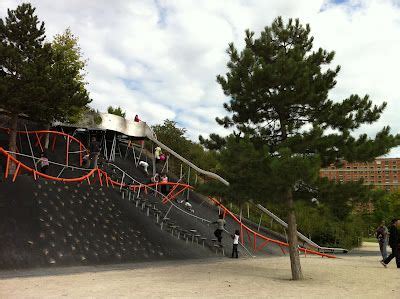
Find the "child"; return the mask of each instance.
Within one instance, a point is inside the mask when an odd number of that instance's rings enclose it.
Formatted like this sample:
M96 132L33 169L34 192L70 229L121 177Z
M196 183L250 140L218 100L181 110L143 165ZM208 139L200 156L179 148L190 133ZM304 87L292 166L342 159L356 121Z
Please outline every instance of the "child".
M154 154L156 161L156 163L159 163L160 161L160 157L162 153L162 151L160 147L158 145L155 149Z
M232 234L233 241L233 245L231 258L234 258L234 254L237 259L238 257L238 251L239 237L240 233L239 230L235 230L235 234L233 236Z
M139 166L143 167L144 170L146 174L149 174L148 171L149 164L148 163L144 161L140 161L139 164Z
M40 156L40 158L38 162L40 168L40 172L44 174L46 174L49 166L49 161L45 153L43 151Z
M164 183L161 186L161 193L165 196L169 195L168 194L168 187L167 182L168 184L168 178L166 174L163 174L161 178L161 183Z
M186 198L185 203L184 205L186 209L193 213L194 213L194 209L192 208L192 204L190 204L190 203Z

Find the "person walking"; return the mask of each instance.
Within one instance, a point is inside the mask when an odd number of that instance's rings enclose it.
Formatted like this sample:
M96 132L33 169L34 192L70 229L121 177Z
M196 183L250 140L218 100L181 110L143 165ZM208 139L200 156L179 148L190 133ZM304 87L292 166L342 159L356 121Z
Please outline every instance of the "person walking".
M389 229L389 246L391 247L392 251L392 252L385 260L381 261L381 264L386 268L387 266L394 257L396 261L397 268L400 268L400 264L399 243L400 241L399 236L398 229L400 222L398 219L393 219L391 223L391 225Z
M226 226L226 220L225 222L223 214L219 214L219 219L212 223L217 224L217 228L214 232L214 235L217 237L219 245L222 247L222 233L224 230L225 224Z
M376 237L378 241L380 250L382 257L382 261L386 259L388 255L387 253L388 237L389 233L384 221L383 220L381 224L376 231Z
M238 250L239 238L240 234L239 230L235 230L235 234L233 236L232 234L233 242L233 246L232 251L231 258L235 258L234 257L238 258Z

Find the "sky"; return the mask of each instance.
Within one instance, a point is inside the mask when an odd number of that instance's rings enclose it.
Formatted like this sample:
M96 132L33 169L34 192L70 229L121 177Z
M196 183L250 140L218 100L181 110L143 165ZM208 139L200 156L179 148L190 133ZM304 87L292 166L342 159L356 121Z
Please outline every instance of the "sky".
M399 79L400 64L399 60L400 46L400 0L246 0L228 0L224 1L206 0L65 0L33 0L32 3L40 20L45 22L47 39L51 40L55 34L61 33L68 27L77 36L84 55L88 60L87 79L93 107L103 111L110 105L122 107L127 113L127 118L133 118L135 114L150 124L159 123L168 118L187 128L187 136L196 141L199 134L206 136L211 133L228 134L214 119L226 115L221 105L228 100L215 80L218 74L225 74L228 57L226 53L228 43L233 42L240 50L243 46L244 31L248 28L258 34L278 16L286 18L299 18L301 22L310 24L315 48L321 47L329 51L334 50L336 54L332 67L341 65L341 71L337 79L337 85L330 95L333 100L341 100L352 94L369 94L374 104L389 103L379 122L361 127L355 134L366 133L372 136L385 125L390 125L393 133L400 133L399 111L400 106ZM5 17L8 8L14 8L24 1L14 0L0 0L0 17ZM390 156L400 157L400 148L392 150Z

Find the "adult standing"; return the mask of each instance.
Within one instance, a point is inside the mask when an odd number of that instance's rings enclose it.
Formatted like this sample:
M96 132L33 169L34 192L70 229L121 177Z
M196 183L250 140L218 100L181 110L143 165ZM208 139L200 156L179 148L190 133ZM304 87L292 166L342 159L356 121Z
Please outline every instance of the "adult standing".
M392 253L383 261L381 261L381 264L386 268L388 264L395 257L396 261L397 268L400 268L400 264L399 243L399 235L398 231L399 223L400 223L398 219L393 219L391 223L391 225L389 229L389 245L392 249Z
M222 246L222 234L224 230L226 224L226 220L225 222L223 214L219 214L219 219L214 222L213 223L217 224L217 228L214 232L214 235L217 237L219 245Z
M90 157L93 162L92 168L96 168L97 166L99 156L100 152L100 146L97 140L96 141L96 137L92 137L90 147Z
M376 231L376 237L378 241L380 250L382 257L382 261L386 259L388 255L387 252L388 238L389 234L388 229L385 225L385 223L383 220L381 224Z

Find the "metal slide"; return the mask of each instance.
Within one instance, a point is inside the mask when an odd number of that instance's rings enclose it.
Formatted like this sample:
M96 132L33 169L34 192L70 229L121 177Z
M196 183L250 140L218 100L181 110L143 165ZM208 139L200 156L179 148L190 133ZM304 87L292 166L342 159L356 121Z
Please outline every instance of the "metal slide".
M172 155L195 170L199 173L219 181L226 185L229 185L229 182L224 179L216 174L202 169L192 163L159 141L151 128L147 123L142 121L138 122L132 121L116 115L107 113L100 113L102 120L101 124L97 125L92 125L90 129L109 130L113 131L118 132L131 137L142 138L147 138ZM81 123L76 124L72 125L74 127L78 127L87 128L87 124ZM52 125L71 126L67 124L56 123Z

